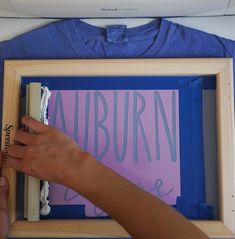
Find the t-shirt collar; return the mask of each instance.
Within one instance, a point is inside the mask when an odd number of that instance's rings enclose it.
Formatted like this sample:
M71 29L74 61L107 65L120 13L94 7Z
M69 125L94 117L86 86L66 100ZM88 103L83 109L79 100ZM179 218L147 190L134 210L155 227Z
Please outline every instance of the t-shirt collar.
M164 19L157 18L157 19L147 24L140 26L132 28L128 28L126 33L128 37L129 42L133 41L133 45L135 40L143 40L143 45L145 39L154 35L155 33L156 38L152 46L143 54L138 57L148 58L157 57L158 52L162 51L167 45L172 31L172 26L173 24L168 21ZM95 26L88 24L84 22L79 19L70 19L64 21L64 30L66 35L67 35L71 45L76 52L79 58L102 58L94 52L88 47L86 45L81 38L81 34L85 34L91 39L105 41L109 44L106 38L107 37L105 28ZM132 57L131 55L128 57Z

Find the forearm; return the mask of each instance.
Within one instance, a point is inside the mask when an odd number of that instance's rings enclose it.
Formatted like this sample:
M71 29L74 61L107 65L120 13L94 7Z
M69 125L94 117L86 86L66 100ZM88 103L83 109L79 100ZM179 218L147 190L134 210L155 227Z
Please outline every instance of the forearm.
M100 163L90 155L85 155L86 158L79 161L73 167L72 173L70 172L70 177L66 177L72 181L67 180L67 184L87 198L105 211L121 224L135 239L171 239L176 237L180 239L206 239L207 237L197 228L172 208L168 206L155 197L150 194L145 192L136 186L120 176Z
M73 140L60 132L37 121L29 117L22 117L22 123L37 133L33 134L20 130L16 132L15 141L19 143L11 146L8 151L9 157L6 164L14 169L44 180L52 181L66 185L70 187L81 194L108 213L115 219L136 239L170 239L174 238L183 239L206 239L207 237L188 221L181 216L174 210L156 198L140 189L100 163L93 157L89 154L84 152Z

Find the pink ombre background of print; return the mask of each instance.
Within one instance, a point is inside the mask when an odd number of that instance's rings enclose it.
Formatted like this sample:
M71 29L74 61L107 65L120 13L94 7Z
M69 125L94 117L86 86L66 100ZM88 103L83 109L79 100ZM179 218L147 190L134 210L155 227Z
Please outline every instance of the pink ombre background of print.
M154 90L138 90L137 92L143 96L145 100L145 109L140 118L142 122L146 136L152 161L147 160L145 149L140 129L138 129L138 159L136 163L133 158L133 119L132 115L133 109L133 98L134 90L118 90L117 103L118 121L118 147L121 152L123 143L124 127L124 100L125 92L129 92L128 132L127 133L127 149L124 161L120 162L116 161L113 145L113 116L114 90L98 90L104 95L108 109L108 115L104 125L108 130L110 141L109 148L106 155L100 162L104 164L141 187L157 196L157 191L154 186L157 179L161 179L163 183L159 189L162 196L171 189L174 189L166 196L160 197L168 204L174 205L176 201L176 197L180 195L180 168L179 135L179 112L178 91L174 90L176 95L176 146L177 158L176 162L172 162L170 154L170 150L165 131L160 110L158 110L158 121L160 144L160 160L156 160L155 135ZM88 139L88 151L93 154L94 150L94 90L79 90L78 105L78 142L82 147L83 143L85 123L85 97L87 92L90 92L90 109ZM86 199L69 189L67 196L74 199L67 201L64 200L64 196L66 187L54 183L50 183L50 205L68 205L81 204L85 205L85 210L86 216L98 216L94 211L99 212L103 217L102 211L96 207ZM61 90L66 126L68 135L73 137L74 133L74 124L75 90ZM158 90L162 100L171 136L172 136L171 124L172 118L172 90ZM49 124L53 123L51 118L53 113L56 94L60 91L53 90L49 103ZM100 128L98 132L99 138L99 154L105 146L105 138L102 130ZM56 124L56 128L62 130L60 111L58 109ZM103 115L103 107L99 99L99 120ZM137 111L140 107L140 101L138 98ZM106 188L100 188L101 193Z

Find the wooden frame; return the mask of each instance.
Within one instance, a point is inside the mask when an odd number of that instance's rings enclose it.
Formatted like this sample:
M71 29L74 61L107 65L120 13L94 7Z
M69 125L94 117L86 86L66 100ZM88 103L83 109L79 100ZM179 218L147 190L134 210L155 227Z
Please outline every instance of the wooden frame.
M7 154L8 146L13 143L13 139L18 126L19 100L20 94L21 77L26 76L114 76L123 75L127 76L136 75L140 76L157 75L216 75L216 79L217 87L216 91L218 150L219 174L220 221L195 221L193 222L207 234L210 238L234 238L235 226L235 167L234 156L235 156L234 133L233 70L232 63L232 59L144 59L108 60L59 60L5 61L4 80L2 135L2 149ZM128 237L127 232L116 222L112 220L50 220L35 222L20 221L16 219L16 175L15 171L9 168L4 168L3 173L8 177L10 184L9 210L11 226L10 228L9 237L74 237L115 237L117 238Z

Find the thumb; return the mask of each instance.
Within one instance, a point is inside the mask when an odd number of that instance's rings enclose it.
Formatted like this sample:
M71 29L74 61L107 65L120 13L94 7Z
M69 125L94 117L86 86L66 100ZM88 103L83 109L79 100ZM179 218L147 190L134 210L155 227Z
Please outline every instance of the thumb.
M0 217L2 213L3 212L7 214L8 212L8 191L9 193L8 183L7 179L4 177L0 177ZM0 220L1 222L1 217Z
M1 169L3 165L3 154L4 153L0 152L0 213L2 214L3 211L7 213L8 211L8 196L9 190L8 181L5 177L1 176ZM0 223L1 221L1 214L0 216Z
M8 210L8 193L9 189L8 186L8 182L6 178L4 177L0 177L0 239L6 239L7 237L9 227Z
M0 239L4 239L7 238L8 231L9 227L8 210L8 199L9 189L8 180L4 177L0 177ZM1 152L0 153L0 174L3 161L3 156Z

